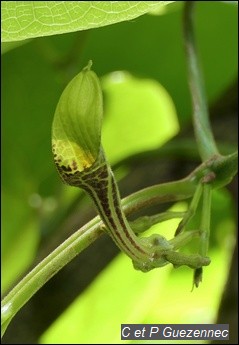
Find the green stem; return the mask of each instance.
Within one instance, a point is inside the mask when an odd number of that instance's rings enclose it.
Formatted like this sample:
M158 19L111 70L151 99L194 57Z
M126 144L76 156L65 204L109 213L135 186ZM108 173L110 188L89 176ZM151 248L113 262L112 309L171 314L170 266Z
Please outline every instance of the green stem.
M213 184L215 188L215 184L217 188L226 185L231 182L231 181L236 174L238 170L238 151L226 156L220 156L216 159L213 159L208 162L208 165L213 172L215 173L216 177L215 181Z
M103 224L98 216L77 231L72 235L39 264L14 287L6 297L2 300L2 332L4 333L11 320L14 316L41 287L63 267L82 251L86 248L103 233ZM216 178L212 185L213 187L217 187L217 176L220 176L220 186L227 184L236 173L237 152L227 157L215 157L203 163L186 178L178 181L156 185L141 190L133 194L122 200L122 207L126 215L130 214L156 204L184 200L193 196L195 192L197 185L207 169L211 168L215 172ZM178 240L181 240L181 236Z
M189 207L188 210L183 218L180 222L176 230L175 235L176 236L178 236L184 229L186 225L191 219L194 215L198 206L199 201L201 197L202 191L202 186L200 182L197 187L191 202Z
M193 238L198 237L200 236L200 232L197 230L193 230L185 232L179 234L179 235L168 241L172 246L173 244L173 249L175 250L179 249L183 246L185 245L193 239Z
M211 204L211 200L212 188L211 184L203 184L203 196L202 215L200 227L200 238L201 238L200 242L199 255L200 253L203 257L207 256L208 249L209 245L210 227Z
M143 232L147 230L154 225L171 219L179 218L183 218L185 214L185 212L180 212L166 211L168 212L163 212L155 215L149 216L144 216L140 217L135 220L130 222L130 225L134 232L138 234Z
M165 158L174 160L187 159L194 161L198 161L200 158L197 146L194 139L188 138L175 138L168 142L164 145L159 148L154 149L137 153L136 153L121 160L112 166L114 172L119 167L126 166L130 166L135 164L135 163L154 158L161 159ZM222 141L221 142L217 142L220 152L225 155L229 154L235 150L236 150L236 146Z
M200 227L200 236L199 253L202 257L206 257L208 252L209 245L210 227L211 205L212 190L212 186L211 183L204 183L202 189L203 187L203 196L202 211L202 215ZM198 268L194 271L193 283L193 287L196 286L197 288L202 280L203 274L203 268L202 267Z
M2 329L3 335L11 320L14 316L39 289L63 267L73 259L73 258L87 247L103 233L103 224L98 216L77 231L72 235L40 263L27 275L18 283L2 301ZM179 181L153 186L142 190L125 198L122 203L124 212L129 214L151 205L172 201L182 200L191 197L195 190L195 183L187 178Z
M193 110L193 119L195 135L197 142L200 155L203 161L207 160L214 155L218 155L218 151L212 132L210 124L206 98L202 80L201 77L201 72L196 52L195 43L195 38L193 24L193 10L195 5L195 1L185 1L184 20L184 34L186 53L188 70L189 80L189 85L192 98Z
M28 274L19 282L3 300L2 302L1 317L3 335L6 328L14 316L31 297L52 277L63 267L75 257L79 253L82 251L97 239L102 233L100 226L101 222L97 216L71 236L42 261Z

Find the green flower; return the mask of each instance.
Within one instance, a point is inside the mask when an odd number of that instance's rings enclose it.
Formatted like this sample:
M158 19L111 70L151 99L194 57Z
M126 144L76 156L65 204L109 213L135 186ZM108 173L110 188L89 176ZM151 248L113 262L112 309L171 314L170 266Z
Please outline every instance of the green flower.
M91 167L98 157L100 147L103 109L102 93L100 83L98 78L94 72L90 70L92 64L91 60L86 67L75 77L71 81L64 90L61 96L56 109L53 122L52 135L52 145L55 162L60 173L63 171L67 174L71 175L78 171L80 172L87 168Z

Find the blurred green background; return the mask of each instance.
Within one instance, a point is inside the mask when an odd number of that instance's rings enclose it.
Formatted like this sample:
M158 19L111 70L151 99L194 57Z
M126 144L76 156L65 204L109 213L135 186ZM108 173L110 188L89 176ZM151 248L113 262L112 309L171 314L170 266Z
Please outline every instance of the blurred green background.
M104 147L110 162L118 164L117 177L126 181L121 194L126 195L140 187L161 182L162 168L167 179L180 177L177 170L173 175L171 165L155 165L156 157L149 167L145 156L135 165L120 165L120 161L137 153L159 148L191 125L191 105L187 82L182 36L182 3L168 6L163 15L145 15L134 20L96 29L61 35L34 39L2 54L2 283L2 294L6 293L26 272L80 226L93 216L93 207L82 191L64 186L57 175L51 152L51 126L56 105L65 86L92 58L94 71L101 77L105 103L103 138ZM130 259L119 253L109 239L99 239L99 246L86 251L80 264L61 277L61 272L57 275L55 283L46 284L44 295L37 294L16 317L3 339L5 343L120 343L120 323L215 323L223 291L228 275L235 239L235 207L232 193L225 189L213 193L211 264L205 271L203 284L191 293L192 271L186 268L175 270L170 266L144 274L133 270ZM214 104L235 80L237 76L237 6L218 2L201 2L197 4L196 29L199 50L209 104ZM166 222L157 230L170 236L178 224ZM226 138L232 145L236 143L232 125ZM151 181L151 175L142 174L145 165L158 179ZM180 162L180 166L187 163L186 157ZM178 203L178 209L186 206Z

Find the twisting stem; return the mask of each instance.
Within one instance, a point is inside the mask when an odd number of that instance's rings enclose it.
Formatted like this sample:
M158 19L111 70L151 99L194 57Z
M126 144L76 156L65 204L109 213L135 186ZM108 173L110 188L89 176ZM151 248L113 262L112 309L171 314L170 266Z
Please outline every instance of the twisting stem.
M189 85L192 98L193 110L193 117L194 129L199 151L201 157L203 161L207 160L214 155L219 155L218 151L212 132L209 120L209 115L208 111L206 98L201 75L201 71L198 60L196 52L195 43L195 37L193 25L193 12L195 4L195 1L185 1L184 18L184 35L188 70L189 80Z
M130 226L124 214L121 204L121 200L117 184L110 166L106 160L102 147L96 162L90 168L86 168L82 171L77 171L73 174L68 172L64 166L60 165L56 162L56 166L62 177L68 184L77 187L82 188L89 194L93 201L109 234L119 248L129 256L132 260L135 268L145 272L158 267L164 266L170 262L176 264L179 256L181 257L183 254L176 256L171 255L169 260L165 256L165 251L173 248L159 235L154 235L147 238L138 238ZM180 259L180 265L189 263L191 268L190 256ZM196 266L208 264L208 261L203 258L198 258Z
M99 215L91 221L73 234L42 261L27 275L18 283L2 301L2 335L11 321L15 315L40 288L63 267L98 238L103 233L102 224ZM165 202L183 200L191 197L195 190L195 184L190 177L182 180L149 187L135 193L122 200L123 210L126 214L130 214L136 211L142 210L143 208Z
M90 196L93 200L109 234L119 248L127 254L133 261L146 263L151 258L153 262L153 253L150 247L146 247L134 233L129 224L121 208L121 204L120 197L116 181L110 167L103 157L103 163L95 166L96 168L91 167L88 171L86 170L82 173L77 175L77 178L74 177L74 181L69 181L75 186L83 188Z
M42 286L49 280L63 267L98 238L103 233L102 224L99 215L77 231L51 253L42 261L27 275L18 283L2 301L2 333L4 333L11 320L15 315ZM194 195L198 183L202 176L204 171L210 166L215 170L217 176L220 176L220 186L226 185L231 178L235 175L236 171L236 153L230 157L224 159L216 158L212 162L211 159L208 163L203 163L187 177L181 180L152 186L141 190L133 194L122 200L122 204L123 212L128 215L141 210L147 207L162 203L171 202L188 199ZM179 248L182 244L182 239L190 234L187 232L179 235L169 242L173 245L174 249ZM232 165L234 169L228 169L227 161L231 162L233 159ZM198 235L195 231L193 236Z

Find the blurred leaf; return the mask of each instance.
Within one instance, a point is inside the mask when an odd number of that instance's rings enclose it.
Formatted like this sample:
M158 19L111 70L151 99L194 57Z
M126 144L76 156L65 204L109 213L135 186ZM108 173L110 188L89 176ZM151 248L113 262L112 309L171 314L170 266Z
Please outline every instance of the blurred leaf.
M175 231L181 219L179 218L174 218L176 219L171 219L154 225L147 231L147 235L158 233L165 237L168 241L174 237ZM188 206L187 202L183 201L173 204L170 208L169 206L168 211L178 212L182 212L187 211L188 207Z
M170 271L170 266L159 272L157 270L147 273L147 275L132 269L132 263L124 254L120 254L100 275L86 291L83 295L78 298L48 330L41 339L41 343L61 342L62 343L97 343L101 342L114 344L119 342L120 330L120 324L134 321L136 323L141 321L154 301L155 294L160 294L165 281ZM66 331L62 334L63 326ZM122 285L122 278L125 283Z
M217 250L210 251L209 255L212 261L210 265L204 269L203 277L203 281L199 287L191 291L193 271L187 268L172 270L170 276L163 289L163 293L157 294L155 297L154 305L142 323L149 323L202 324L212 324L216 322L217 313L227 277L230 264L231 254L227 249L223 248L221 251ZM182 340L178 341L165 341L157 342L157 344L182 344ZM198 340L190 341L190 343L198 344ZM136 341L131 343L137 343ZM204 343L208 343L206 340Z
M227 4L238 5L238 1L220 1Z
M38 225L34 216L34 215L25 203L22 198L14 195L10 195L3 192L2 197L3 204L2 211L2 247L2 280L1 285L2 293L4 293L20 275L20 274L26 270L34 258L39 239ZM8 210L13 210L11 215Z
M31 40L25 40L23 41L7 42L5 42L1 43L1 54L3 54L11 50L21 46L22 45L29 42Z
M175 1L169 6L163 6L153 9L147 13L150 15L153 15L157 16L164 15L168 13L173 11L177 11L183 8L184 4L184 1Z
M102 83L105 94L105 106L103 130L102 138L104 147L109 160L113 163L131 154L145 150L155 148L163 144L177 134L178 130L178 125L176 111L172 99L165 89L157 82L153 80L136 78L125 72L115 72L103 78Z
M154 8L173 2L174 1L136 1L132 2L120 1L66 1L53 2L35 1L20 1L14 2L10 1L2 1L2 22L1 33L3 42L23 40L29 38L66 33L100 27L135 18L144 14Z
M49 66L41 61L38 54L34 53L32 42L14 51L9 52L2 57L2 130L2 141L4 148L2 155L3 162L2 171L2 187L3 193L2 198L4 209L2 216L3 260L3 272L8 272L4 282L4 288L20 276L32 262L40 235L40 224L45 212L43 209L44 203L37 205L31 204L32 196L37 195L40 199L53 195L56 191L56 182L58 177L54 167L51 150L51 124L59 91L59 85L56 81L55 75Z
M188 89L187 74L182 33L182 11L174 11L162 16L145 15L132 22L126 22L90 31L80 60L85 64L92 58L95 70L100 75L104 75L114 71L126 70L136 76L156 80L165 88L172 98L176 108L180 125L184 125L191 120L191 101ZM238 41L237 32L238 20L237 7L218 2L203 2L197 2L195 17L196 23L197 45L203 70L207 97L210 104L216 100L221 94L237 77Z

